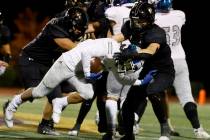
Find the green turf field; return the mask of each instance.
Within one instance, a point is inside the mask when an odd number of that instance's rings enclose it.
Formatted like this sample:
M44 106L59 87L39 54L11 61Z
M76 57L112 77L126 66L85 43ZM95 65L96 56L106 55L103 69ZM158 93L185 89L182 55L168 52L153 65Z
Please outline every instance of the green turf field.
M94 122L94 120L96 109L95 102L92 108L82 126L81 131L78 137L71 137L67 135L68 130L73 126L75 120L79 110L80 104L75 105L71 105L66 108L62 115L61 122L55 126L58 131L63 134L60 136L49 136L37 134L36 131L37 126L41 118L42 111L45 103L45 99L37 100L32 103L25 103L20 107L15 115L15 119L16 119L14 127L10 129L4 126L2 122L2 104L9 98L1 95L0 102L1 109L0 112L0 140L15 139L57 139L61 140L65 139L80 140L92 140L101 139L101 134L97 133L97 128ZM172 140L190 140L195 139L192 129L190 124L186 118L184 113L180 105L175 103L171 103L170 108L171 119L173 124L175 128L181 135L181 137L172 137ZM137 140L154 140L158 139L160 132L159 125L156 119L149 103L141 122L141 129L139 135L135 136ZM210 104L207 104L203 106L198 106L199 116L200 116L200 120L204 128L210 133Z

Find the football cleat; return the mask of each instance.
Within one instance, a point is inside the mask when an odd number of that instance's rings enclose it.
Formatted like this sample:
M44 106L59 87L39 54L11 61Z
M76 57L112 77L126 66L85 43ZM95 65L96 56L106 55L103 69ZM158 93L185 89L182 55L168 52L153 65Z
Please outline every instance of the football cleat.
M209 139L210 137L210 135L201 127L197 129L194 129L194 133L196 137L196 138L203 139Z
M52 118L54 122L55 123L59 123L61 115L61 113L64 107L65 109L66 105L63 104L63 98L56 98L52 100L53 107L53 111Z
M179 132L173 131L171 131L170 134L172 136L180 136Z
M49 124L45 124L45 125L40 123L37 129L37 131L39 134L52 135L56 136L60 135L60 133L56 131L55 130L53 126L54 125Z
M73 136L78 136L79 132L79 130L70 130L68 133L68 135Z
M8 101L4 103L3 107L4 121L6 125L8 128L12 128L13 126L13 115L16 110L16 107L12 105L10 101L8 99Z
M68 135L73 136L78 136L78 135L80 131L81 124L76 123L72 129L68 132Z
M115 134L111 133L107 133L103 135L102 140L116 140Z
M171 131L169 127L168 123L165 123L161 124L161 138L160 136L159 140L170 140L170 133Z
M161 140L170 140L170 138L166 136L162 136L158 139Z

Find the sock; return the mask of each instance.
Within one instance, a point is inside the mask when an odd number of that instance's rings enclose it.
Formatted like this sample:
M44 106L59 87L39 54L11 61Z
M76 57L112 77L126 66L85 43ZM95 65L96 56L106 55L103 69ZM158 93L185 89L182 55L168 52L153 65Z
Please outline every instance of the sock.
M148 96L150 101L151 101L153 109L154 112L160 124L165 123L167 123L167 120L166 115L164 109L164 107L161 101L161 98L159 94L152 94Z
M59 98L61 99L64 106L67 106L68 104L67 96L65 97Z
M87 100L83 102L80 109L77 119L74 129L76 126L77 125L81 125L88 112L89 112L93 102L93 100Z
M111 100L106 100L106 109L107 123L108 131L115 131L117 122L116 123L117 111L118 113L117 106L117 101Z
M50 123L50 120L47 120L42 118L42 120L40 124L45 125Z
M200 127L200 123L198 117L197 107L195 103L191 102L189 102L185 104L184 107L184 111L193 128L196 129Z
M12 105L16 108L22 104L22 102L21 95L18 95L14 96L14 97L11 102Z

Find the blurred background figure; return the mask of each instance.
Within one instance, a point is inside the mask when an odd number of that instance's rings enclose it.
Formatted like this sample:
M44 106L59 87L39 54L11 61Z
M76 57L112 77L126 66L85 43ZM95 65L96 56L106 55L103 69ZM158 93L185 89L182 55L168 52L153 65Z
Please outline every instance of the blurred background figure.
M3 20L4 20L3 14L0 9L0 75L4 74L4 73L6 69L6 67L10 66L9 65L9 61L10 62L12 58L10 44L11 38L11 34L9 28L7 26L3 24Z

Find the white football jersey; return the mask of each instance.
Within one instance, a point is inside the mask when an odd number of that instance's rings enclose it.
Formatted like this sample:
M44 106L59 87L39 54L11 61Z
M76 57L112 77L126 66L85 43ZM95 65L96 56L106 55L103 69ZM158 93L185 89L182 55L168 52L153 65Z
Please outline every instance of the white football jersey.
M183 12L179 10L172 10L168 13L159 13L157 12L155 16L155 23L161 27L166 31L167 42L171 49L171 55L172 59L181 59L185 58L185 53L181 43L181 29L182 27L185 23L185 16L184 12Z
M120 52L120 44L115 41L114 39L108 38L102 38L98 39L89 39L82 42L77 45L78 46L69 51L62 54L62 55L67 66L73 71L75 71L75 69L80 63L81 61L82 67L82 68L85 74L88 73L90 73L90 62L92 57L100 57L102 61L103 60L110 60L110 62L107 62L107 66L109 64L113 64L113 66L109 66L112 67L114 66L114 59L112 59L115 52Z
M121 29L122 25L126 22L125 21L129 20L129 17L130 9L124 6L114 6L109 8L105 11L105 13L106 17L110 20L112 20L116 22L117 23L113 26L113 30L114 34L118 34L121 33Z

